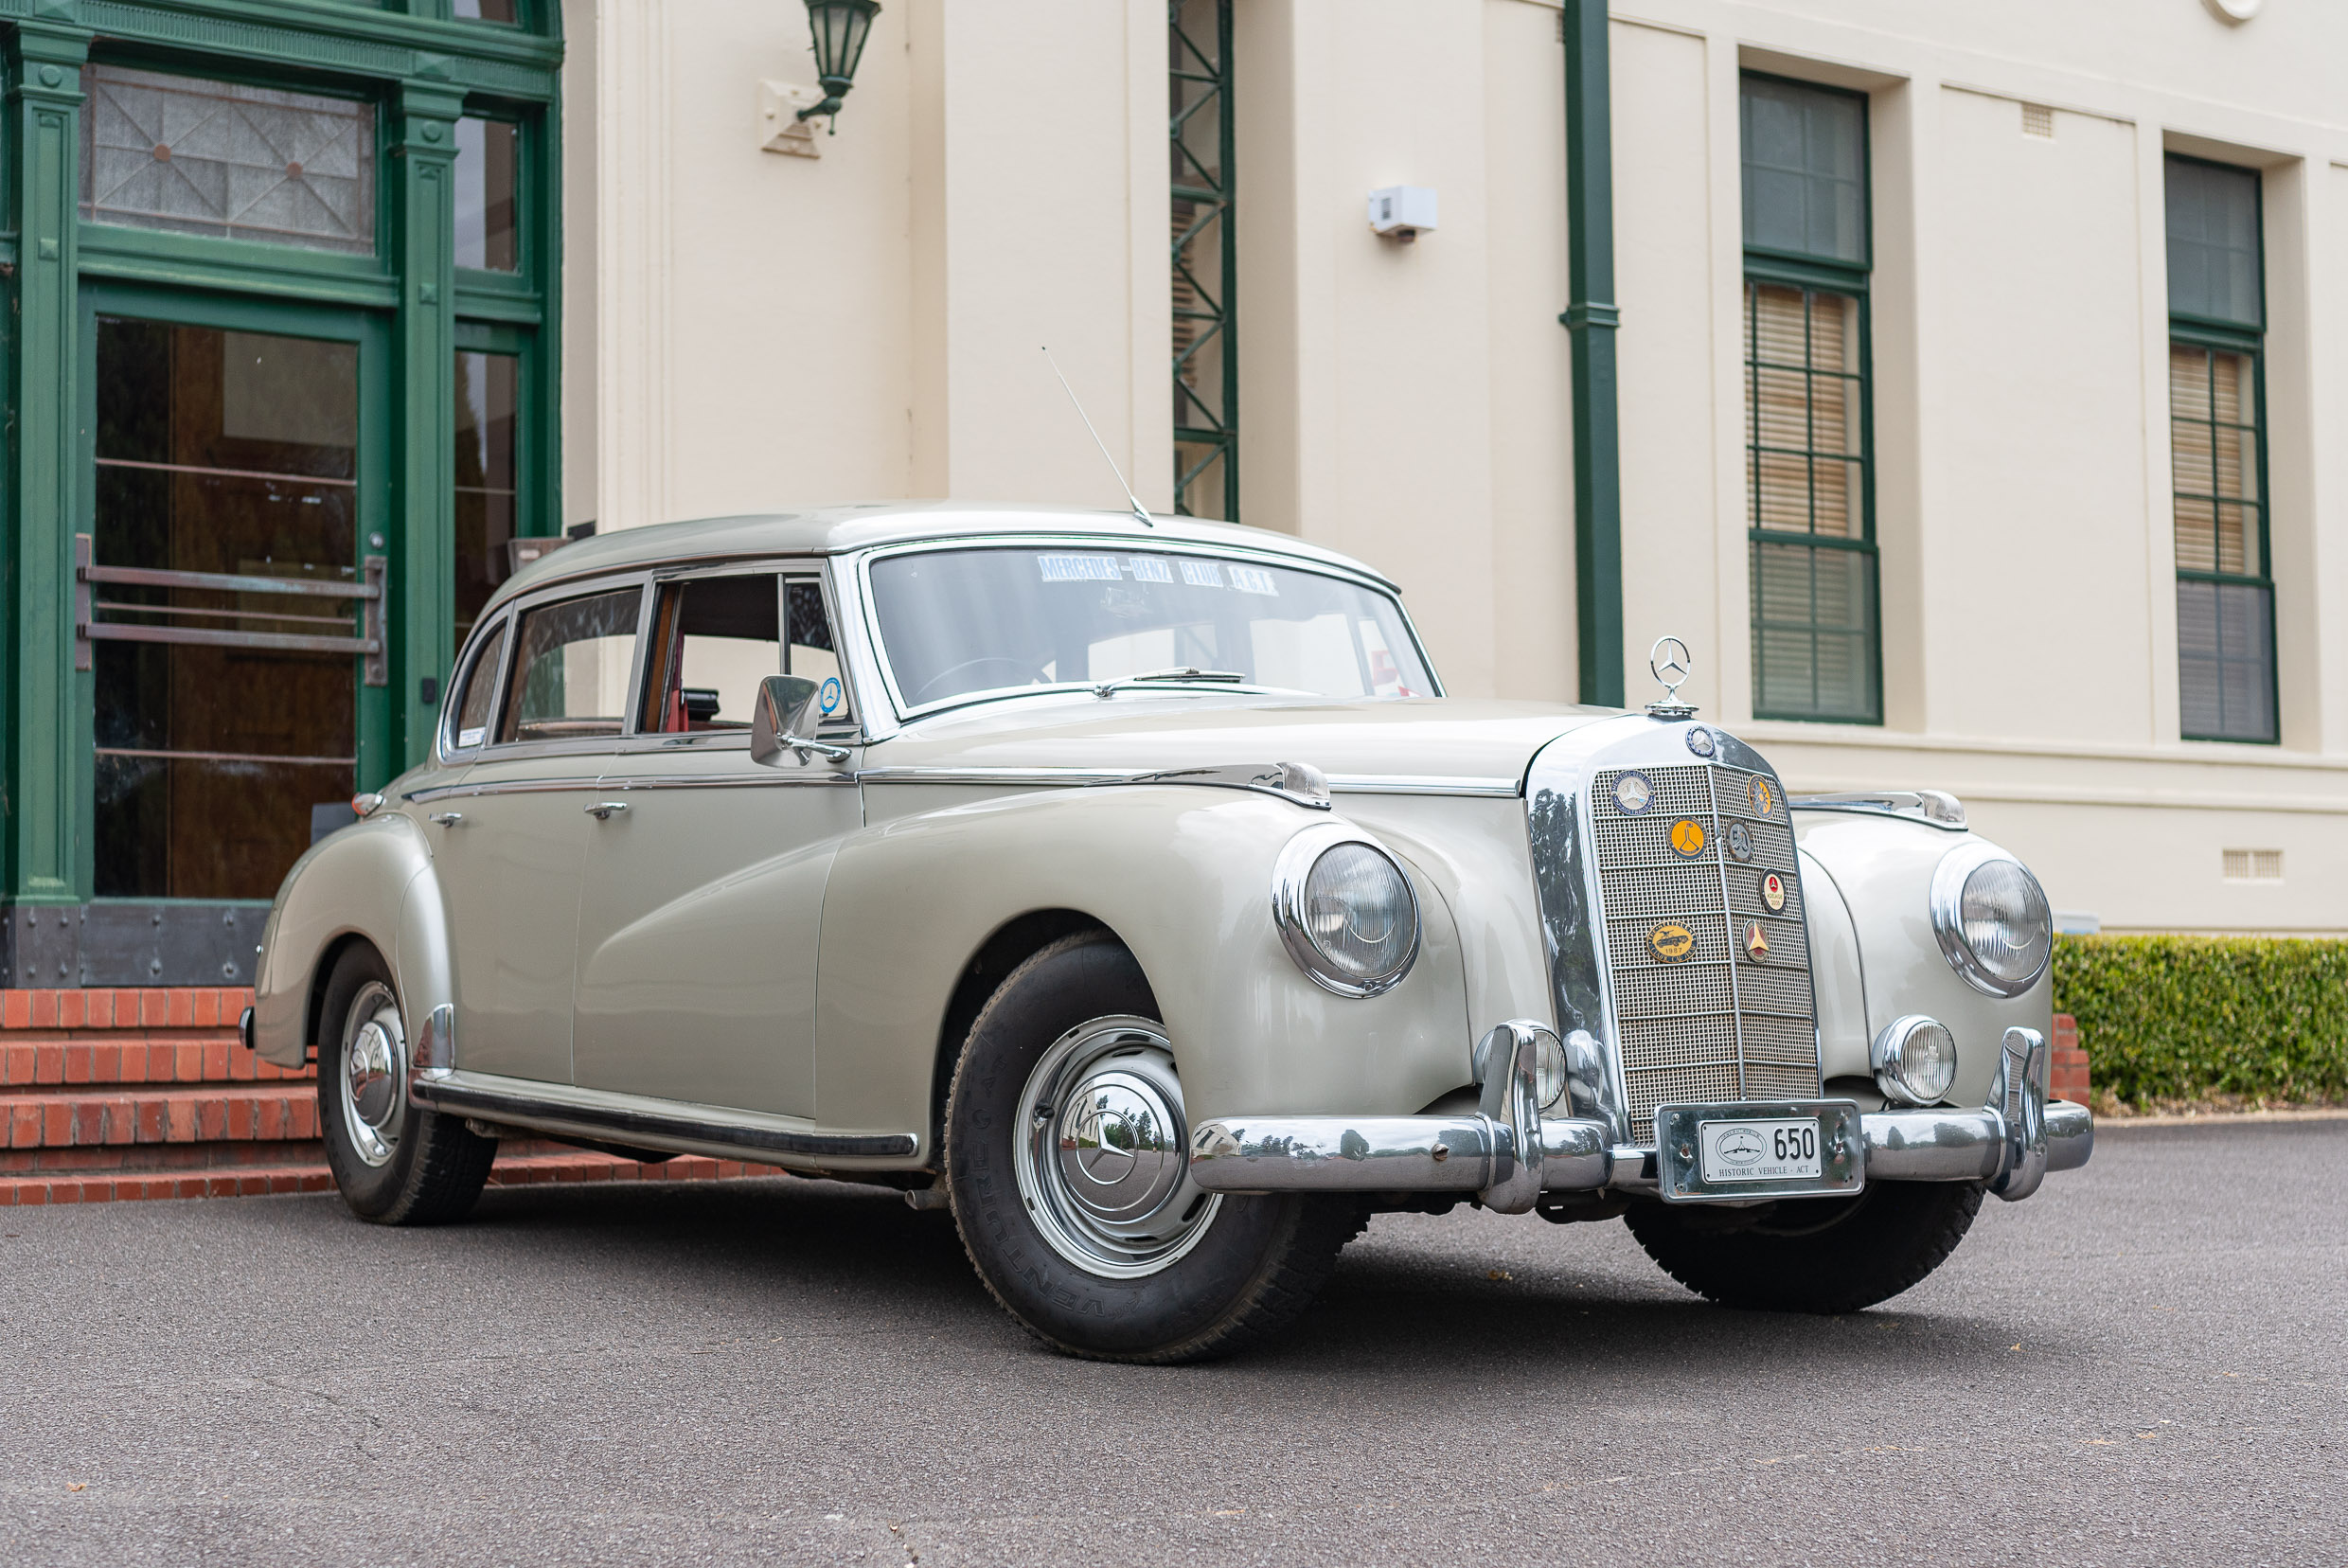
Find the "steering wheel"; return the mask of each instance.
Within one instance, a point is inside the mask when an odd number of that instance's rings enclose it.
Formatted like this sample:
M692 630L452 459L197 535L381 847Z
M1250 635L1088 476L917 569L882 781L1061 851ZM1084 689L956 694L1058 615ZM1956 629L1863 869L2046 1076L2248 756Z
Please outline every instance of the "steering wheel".
M1004 666L1025 677L1025 685L1044 681L1045 673L1041 666L1013 656L987 655L962 661L935 674L908 695L907 702L918 706L934 691L964 671L988 666ZM941 696L954 695L957 689L940 692Z

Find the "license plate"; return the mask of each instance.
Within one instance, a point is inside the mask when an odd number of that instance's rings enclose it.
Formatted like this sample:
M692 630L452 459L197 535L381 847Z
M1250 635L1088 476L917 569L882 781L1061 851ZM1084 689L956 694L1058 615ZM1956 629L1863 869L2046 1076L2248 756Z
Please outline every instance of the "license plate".
M1865 1149L1861 1114L1849 1100L1780 1101L1663 1104L1655 1110L1657 1194L1668 1203L1726 1202L1857 1193L1864 1185Z
M1706 1183L1742 1183L1817 1178L1823 1173L1819 1121L1813 1117L1795 1119L1717 1120L1699 1123L1699 1172Z

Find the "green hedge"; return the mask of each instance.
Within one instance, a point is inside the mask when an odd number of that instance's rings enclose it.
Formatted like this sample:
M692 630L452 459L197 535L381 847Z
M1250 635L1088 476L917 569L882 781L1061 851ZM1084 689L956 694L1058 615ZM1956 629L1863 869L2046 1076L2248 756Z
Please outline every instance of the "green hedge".
M2302 1103L2348 1101L2348 940L2157 935L2058 937L2054 955L2054 1010L2075 1015L2099 1099L2107 1089L2124 1103L2139 1106L2227 1099Z

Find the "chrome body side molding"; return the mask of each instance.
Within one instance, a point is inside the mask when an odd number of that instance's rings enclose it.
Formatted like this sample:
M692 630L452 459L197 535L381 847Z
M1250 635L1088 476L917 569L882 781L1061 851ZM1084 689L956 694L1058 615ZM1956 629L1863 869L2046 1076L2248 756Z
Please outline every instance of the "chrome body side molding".
M831 1133L813 1131L799 1119L698 1105L679 1105L568 1085L455 1071L417 1072L408 1090L415 1102L437 1111L565 1135L621 1141L686 1152L707 1152L736 1158L747 1155L783 1164L840 1159L903 1159L918 1152L919 1140L911 1133Z

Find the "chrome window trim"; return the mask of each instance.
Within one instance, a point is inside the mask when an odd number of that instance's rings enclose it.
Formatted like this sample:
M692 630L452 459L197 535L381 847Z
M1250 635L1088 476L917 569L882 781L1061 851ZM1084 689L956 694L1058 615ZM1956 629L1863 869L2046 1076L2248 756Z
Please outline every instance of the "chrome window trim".
M1379 996L1398 986L1414 970L1423 935L1423 911L1415 884L1398 856L1372 835L1349 823L1326 821L1310 824L1290 837L1275 860L1272 888L1272 918L1288 952L1300 970L1319 987L1343 998L1361 999ZM1409 900L1412 927L1408 952L1392 971L1364 981L1328 971L1325 958L1303 927L1303 892L1311 869L1325 853L1343 845L1362 845L1385 860L1400 879Z
M514 624L510 604L480 617L462 649L454 667L459 673L445 689L442 714L435 733L434 760L442 766L460 765L478 757L489 743L487 739L469 747L456 745L456 722L460 716L461 695L467 690L484 642L501 627L509 632ZM510 634L500 644L498 663L494 672L490 720L486 732L493 733L499 706L503 700L507 668L513 646Z
M1088 680L1001 688L962 694L916 707L906 702L888 659L870 583L872 564L907 554L1001 549L1097 549L1109 552L1187 555L1261 563L1309 573L1361 587L1392 601L1436 697L1445 695L1441 678L1395 586L1368 574L1263 548L1175 539L1143 541L1129 536L1005 533L994 535L901 543L860 551L847 558L845 577L853 576L863 621L863 635L871 651L876 676L900 725L959 707L1038 695L1091 693L1096 683Z
M493 736L501 729L510 692L511 662L518 646L521 619L529 613L554 603L608 593L633 586L638 592L638 615L627 689L631 695L641 687L653 575L652 570L641 568L602 578L583 577L507 600L500 612L510 618L514 631L501 662L501 685L489 727ZM619 735L556 740L518 741L489 740L470 755L473 760L489 761L546 756L577 755L611 749L634 733L635 712L623 713Z
M778 579L778 633L788 639L788 588L793 580L817 582L837 643L851 643L830 589L827 558L799 555L698 561L649 568L657 605L657 590L669 584L738 576L773 575ZM749 749L749 729L684 736L641 730L643 680L649 677L649 648L643 648L639 658L629 731L617 739L620 755L673 754ZM816 737L862 746L869 739L859 722L866 707L845 648L838 650L850 709L849 719L826 721ZM640 643L649 636L651 622L647 618L640 631Z
M2019 858L1982 839L1951 846L1935 867L1929 896L1930 920L1938 945L1952 969L1974 989L1998 1000L2010 1000L2025 994L2044 978L2052 964L2052 910L2041 884ZM1975 870L1997 861L2014 864L2038 891L2040 902L2049 908L2050 943L2048 956L2026 980L2017 986L1999 978L1983 967L1964 937L1961 906L1964 886Z

